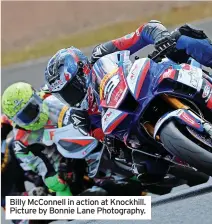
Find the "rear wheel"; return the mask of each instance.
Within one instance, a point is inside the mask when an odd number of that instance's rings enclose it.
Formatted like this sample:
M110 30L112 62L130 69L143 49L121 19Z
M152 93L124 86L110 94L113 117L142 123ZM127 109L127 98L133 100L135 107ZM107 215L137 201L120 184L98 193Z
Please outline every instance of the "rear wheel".
M188 164L205 173L211 176L212 176L212 153L204 148L203 149L202 144L199 145L194 141L187 137L176 125L173 121L171 121L165 125L164 126L161 130L160 133L160 137L161 141L166 149L168 151L172 154L180 158L184 161L188 163ZM212 152L212 148L211 146L211 150Z

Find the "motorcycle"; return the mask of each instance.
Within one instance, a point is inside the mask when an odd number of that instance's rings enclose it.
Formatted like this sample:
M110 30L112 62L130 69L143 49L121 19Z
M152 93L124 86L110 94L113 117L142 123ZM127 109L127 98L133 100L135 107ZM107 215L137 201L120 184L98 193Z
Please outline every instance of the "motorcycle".
M100 73L95 73L92 78L99 79L100 84L96 92L99 97L99 105L104 114L102 117L102 126L105 133L109 134L125 132L126 134L124 140L126 147L124 151L124 158L112 158L111 153L107 150L106 146L92 137L78 131L70 124L60 128L45 130L43 142L47 145L55 144L59 152L66 158L85 159L88 165L88 174L85 178L94 180L96 184L106 179L112 179L118 182L129 181L136 177L136 181L140 182L144 189L148 189L154 193L156 188L164 186L169 186L167 193L173 188L173 183L177 186L182 184L181 179L186 180L190 186L206 182L211 174L211 162L212 156L209 151L211 147L210 127L211 127L210 113L212 99L210 93L212 86L210 78L205 76L199 65L192 59L190 64L178 65L178 72L172 68L159 76L151 77L147 71L150 61L145 58L136 60L128 73L127 67L131 64L128 51L123 51L112 54L110 59L106 56L101 58L98 62L94 64L94 69ZM196 97L194 96L199 88L203 88L203 99ZM113 61L118 57L119 59L118 67ZM207 104L202 103L204 98L207 102ZM144 140L147 144L145 145L141 144ZM195 157L198 152L202 155ZM195 67L191 64L195 62ZM159 191L158 194L164 194Z
M99 105L102 109L104 114L102 117L102 126L105 133L120 136L124 133L127 133L124 137L125 144L132 150L132 158L134 166L134 172L138 175L142 174L144 166L148 167L147 162L144 162L142 154L150 157L154 157L158 160L162 159L172 163L176 163L176 157L181 159L180 165L186 167L198 170L212 176L212 156L211 152L212 146L212 120L211 116L212 106L212 79L201 68L203 67L191 57L188 63L180 64L172 63L165 71L166 62L159 65L154 63L148 58L136 59L132 66L129 57L129 51L115 52L110 58L106 56L98 61L94 66L95 76L101 79L99 89ZM142 148L142 139L148 143L148 149ZM155 66L159 70L155 73L151 72L150 66ZM154 169L160 171L163 165L159 163ZM168 59L165 59L169 65ZM128 69L129 64L132 67ZM151 164L148 169L151 170ZM111 62L116 61L116 63Z

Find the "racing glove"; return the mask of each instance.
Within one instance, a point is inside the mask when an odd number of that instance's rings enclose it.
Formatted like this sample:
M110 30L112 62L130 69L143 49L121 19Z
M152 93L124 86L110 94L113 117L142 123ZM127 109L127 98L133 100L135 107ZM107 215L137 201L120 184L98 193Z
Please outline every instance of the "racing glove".
M175 45L176 44L174 39L171 36L171 35L167 36L166 36L159 39L155 42L155 49L159 52L157 53L164 51L168 52L174 49Z
M44 183L41 176L38 175L31 171L26 171L24 174L27 181L34 183L35 186L38 187L43 186L44 184Z
M147 34L146 35L150 36L154 43L155 47L155 49L159 52L163 51L171 47L175 42L168 30L166 28L160 21L155 20L151 20L145 27L143 32Z
M72 196L72 193L67 183L61 178L60 177L58 173L52 176L46 177L44 181L45 181L46 186L48 187L49 191L54 192L56 192L56 196Z
M89 133L91 128L91 124L88 112L85 110L74 108L73 108L70 113L70 118L69 118L71 123L72 123L74 127L86 133L83 134L87 134Z

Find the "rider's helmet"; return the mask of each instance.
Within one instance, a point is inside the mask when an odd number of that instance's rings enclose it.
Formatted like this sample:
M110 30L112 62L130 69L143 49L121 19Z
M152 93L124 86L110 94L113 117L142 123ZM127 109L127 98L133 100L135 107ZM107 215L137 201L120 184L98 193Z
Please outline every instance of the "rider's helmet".
M38 130L44 127L48 120L49 116L49 112L48 107L37 93L37 92L30 84L22 82L18 82L11 85L5 90L2 96L2 109L4 114L18 126L27 130L31 130L33 131Z
M68 48L59 50L49 61L46 68L45 73L45 79L49 89L52 94L62 101L69 104L71 106L78 106L82 101L85 97L87 92L87 76L90 72L90 66L89 62L87 58L79 49L72 47Z

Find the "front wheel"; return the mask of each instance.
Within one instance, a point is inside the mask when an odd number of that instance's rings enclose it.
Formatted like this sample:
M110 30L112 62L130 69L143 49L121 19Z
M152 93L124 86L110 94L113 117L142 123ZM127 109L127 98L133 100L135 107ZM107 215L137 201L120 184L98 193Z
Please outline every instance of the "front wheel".
M211 176L212 176L212 153L203 148L201 144L198 145L197 143L186 136L183 133L175 124L173 121L171 121L165 125L164 126L161 130L160 133L160 137L161 141L163 144L165 149L173 155L178 157L189 164L190 165L203 172Z

